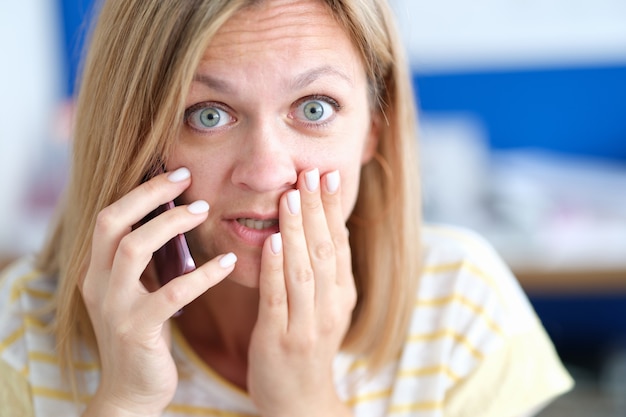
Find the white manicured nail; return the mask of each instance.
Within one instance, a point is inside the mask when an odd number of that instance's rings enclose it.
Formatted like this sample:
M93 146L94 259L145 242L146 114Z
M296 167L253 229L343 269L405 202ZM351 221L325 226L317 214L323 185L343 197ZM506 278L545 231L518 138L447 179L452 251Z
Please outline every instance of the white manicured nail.
M299 190L293 190L287 193L287 203L290 213L295 215L299 213L300 211L300 195Z
M230 253L223 255L219 260L219 264L222 268L226 268L225 269L230 267L236 263L237 259L236 255L234 253L230 252Z
M320 178L319 171L317 168L314 169L305 173L305 182L307 189L311 192L316 191L319 185Z
M190 176L190 171L186 168L182 167L168 174L167 178L172 182L180 182L189 178Z
M209 205L206 201L202 200L198 200L188 205L187 208L190 213L197 214L205 213L209 211Z
M338 190L340 181L340 175L338 170L330 172L326 176L326 183L327 191L332 194L336 192Z
M280 232L274 234L270 236L270 243L271 249L274 254L277 254L281 252L282 248L282 240Z

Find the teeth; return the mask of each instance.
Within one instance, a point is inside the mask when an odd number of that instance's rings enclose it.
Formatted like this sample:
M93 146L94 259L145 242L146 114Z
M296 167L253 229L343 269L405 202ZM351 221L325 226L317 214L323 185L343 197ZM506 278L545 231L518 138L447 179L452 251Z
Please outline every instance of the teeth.
M244 226L252 229L261 230L271 227L277 224L277 220L259 220L248 218L240 218L236 221Z

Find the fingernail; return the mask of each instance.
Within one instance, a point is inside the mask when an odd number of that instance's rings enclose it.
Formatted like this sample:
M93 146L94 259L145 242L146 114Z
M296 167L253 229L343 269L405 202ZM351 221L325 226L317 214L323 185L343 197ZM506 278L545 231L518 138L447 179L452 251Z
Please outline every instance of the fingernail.
M199 200L192 203L187 206L188 211L193 214L198 214L205 213L209 211L209 204L205 201L203 200Z
M168 174L167 178L172 182L180 182L189 178L190 177L190 173L189 169L182 167Z
M287 193L287 202L288 208L291 214L295 215L299 213L300 209L300 195L299 190L293 190Z
M237 259L236 255L234 253L230 252L222 256L219 260L219 264L222 268L226 268L225 269L230 267L236 263Z
M332 194L336 192L338 190L340 181L340 175L338 170L336 170L331 172L326 175L326 187L328 192Z
M305 173L305 182L307 189L311 192L316 191L319 185L320 176L319 174L319 170L316 168L312 170Z
M270 243L271 249L274 254L277 254L281 252L282 248L282 240L280 232L274 234L270 236Z

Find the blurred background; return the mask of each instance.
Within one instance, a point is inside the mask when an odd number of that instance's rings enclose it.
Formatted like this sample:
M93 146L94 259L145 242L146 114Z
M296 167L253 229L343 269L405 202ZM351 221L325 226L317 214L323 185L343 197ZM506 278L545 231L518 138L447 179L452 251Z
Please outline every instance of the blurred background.
M420 119L420 138L425 219L432 221L470 226L488 238L514 270L554 342L559 353L578 383L574 390L542 411L541 416L626 416L626 105L626 0L437 0L391 0L400 22L412 66ZM5 64L0 69L0 190L0 264L40 247L67 174L74 86L92 2L88 0L27 0L0 3L0 46Z

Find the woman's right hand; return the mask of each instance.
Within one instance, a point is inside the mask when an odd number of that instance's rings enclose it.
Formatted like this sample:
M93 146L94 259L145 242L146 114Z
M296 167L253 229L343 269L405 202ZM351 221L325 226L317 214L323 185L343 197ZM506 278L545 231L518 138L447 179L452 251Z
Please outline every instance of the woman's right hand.
M153 292L148 291L140 279L155 251L177 234L186 232L206 220L209 208L207 202L201 201L169 210L134 230L133 226L158 206L172 200L182 193L191 183L189 171L185 168L157 176L142 184L98 214L94 231L91 256L87 272L80 287L96 336L101 364L101 379L97 392L87 407L86 416L107 416L160 415L173 397L178 381L176 368L170 351L168 318L223 279L233 270L236 259L232 254L219 256L179 279L175 279Z

